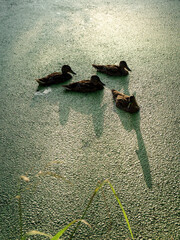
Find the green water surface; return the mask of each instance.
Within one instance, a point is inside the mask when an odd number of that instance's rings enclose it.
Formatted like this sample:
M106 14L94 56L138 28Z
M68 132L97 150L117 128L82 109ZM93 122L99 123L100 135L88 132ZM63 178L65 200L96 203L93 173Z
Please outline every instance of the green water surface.
M30 178L30 183L22 182L22 206L23 232L31 230L39 230L53 235L72 220L80 218L98 182L109 178L126 212L135 238L172 240L180 238L179 197L179 114L180 40L180 2L176 0L142 0L138 1L112 0L94 0L90 1L82 0L43 0L6 1L0 0L0 66L1 70L0 87L0 129L1 133L0 156L0 240L19 240L19 211L16 197L19 193L19 177L24 174ZM120 208L109 187L107 185L95 198L85 218L92 228L82 224L74 239L132 239ZM97 74L106 85L103 91L85 94L65 92L61 85L38 89L38 85L34 79L44 76L54 71L60 71L62 65L69 64L77 74L70 82L86 79L96 73L91 64L119 64L120 60L126 60L132 70L128 77L116 78ZM132 115L116 108L112 98L111 89L115 89L126 94L134 94L141 109L139 113ZM38 172L54 173L64 179L50 176L37 176ZM74 227L63 235L66 240ZM45 239L45 237L34 236L29 239ZM31 184L29 189L24 189Z

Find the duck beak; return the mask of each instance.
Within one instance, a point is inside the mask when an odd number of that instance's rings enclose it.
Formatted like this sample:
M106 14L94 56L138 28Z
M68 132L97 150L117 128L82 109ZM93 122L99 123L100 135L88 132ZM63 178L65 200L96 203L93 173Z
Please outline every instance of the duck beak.
M69 72L75 75L77 74L71 69Z
M104 83L100 81L100 83L103 87L104 86L106 85Z
M131 70L128 66L124 67L129 71L131 71Z

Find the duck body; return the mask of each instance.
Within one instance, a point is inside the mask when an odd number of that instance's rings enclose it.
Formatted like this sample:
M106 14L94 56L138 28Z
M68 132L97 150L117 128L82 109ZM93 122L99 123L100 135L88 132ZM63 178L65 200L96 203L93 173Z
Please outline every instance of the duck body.
M76 73L72 71L72 70L68 65L64 65L62 68L62 72L55 72L48 75L42 78L36 79L36 80L39 84L41 86L49 86L49 85L62 83L66 81L71 79L72 77L73 76L69 73L75 74L76 74Z
M98 90L102 90L103 89L105 84L101 82L98 76L94 75L93 75L90 80L83 80L69 84L70 85L62 85L66 90L78 92L85 92L83 93L90 92L94 92Z
M120 93L120 92L113 89L112 91L113 97L116 103L116 107L127 112L132 113L138 112L140 108L139 107L134 96L133 95L131 96L126 95L122 93Z
M126 76L130 73L127 71L131 71L129 67L128 67L126 62L125 61L121 61L118 67L118 65L100 65L92 64L92 66L96 69L98 70L96 71L112 76Z

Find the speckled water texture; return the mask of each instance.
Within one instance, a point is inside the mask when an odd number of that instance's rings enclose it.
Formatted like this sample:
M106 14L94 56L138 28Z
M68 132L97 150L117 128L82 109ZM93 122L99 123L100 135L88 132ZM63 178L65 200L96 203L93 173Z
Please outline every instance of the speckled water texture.
M54 235L60 229L74 219L80 218L98 182L108 178L111 182L126 211L135 239L149 239L178 240L180 235L179 202L179 102L180 30L180 2L176 0L110 0L75 0L37 0L26 0L13 1L0 0L0 43L0 65L1 69L0 88L1 109L0 114L1 143L0 148L0 187L0 240L19 239L19 220L18 203L16 197L19 193L19 176L27 175L31 182L22 184L22 209L23 231L37 230ZM86 221L92 225L91 229L83 223L73 239L107 239L131 239L127 226L120 208L109 187L105 186L104 191L99 191L85 217ZM77 74L70 82L87 79L96 72L90 64L118 64L122 60L126 60L132 71L128 77L115 78L97 74L106 85L104 90L90 94L65 92L61 85L38 89L38 85L34 79L59 70L63 64L69 64ZM141 108L138 114L131 115L116 108L112 98L111 89L115 89L126 94L134 94ZM64 234L64 239L68 239L73 227ZM46 176L36 177L39 171L46 172ZM51 172L64 179L47 176ZM45 237L34 236L29 239L45 239ZM37 187L25 189L30 184Z

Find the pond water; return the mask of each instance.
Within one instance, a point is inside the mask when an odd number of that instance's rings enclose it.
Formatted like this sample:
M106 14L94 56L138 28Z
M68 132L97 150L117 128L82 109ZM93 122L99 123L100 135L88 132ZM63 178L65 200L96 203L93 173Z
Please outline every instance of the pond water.
M179 39L180 7L178 0L143 0L137 1L113 0L97 1L73 0L55 1L45 0L5 1L1 0L0 66L1 70L0 87L1 91L0 126L1 131L0 162L1 193L0 202L0 239L19 239L19 214L18 201L15 197L20 194L19 190L21 174L29 177L30 183L21 182L21 206L23 231L36 230L54 235L64 226L73 220L80 218L99 181L109 179L125 209L135 239L179 239L179 148L179 87L180 43ZM103 189L98 192L86 214L85 219L93 228L82 224L73 239L132 239L120 208L109 186L105 185ZM106 85L104 90L89 94L66 92L60 85L39 89L35 79L46 75L54 71L60 71L62 65L67 64L77 73L70 82L86 79L96 73L91 64L119 64L120 60L126 60L132 71L128 77L116 78L97 74ZM112 97L111 88L127 94L134 94L141 109L139 113L132 115L116 108ZM64 239L68 239L73 227L64 234ZM29 239L45 239L45 237L34 236Z

